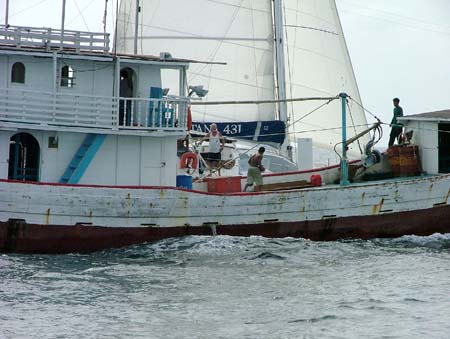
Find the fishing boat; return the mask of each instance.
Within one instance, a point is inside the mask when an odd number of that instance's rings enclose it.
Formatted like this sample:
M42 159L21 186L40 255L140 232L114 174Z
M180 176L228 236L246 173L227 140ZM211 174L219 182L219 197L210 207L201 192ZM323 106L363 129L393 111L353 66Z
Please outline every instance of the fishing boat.
M287 237L301 237L313 240L331 240L355 238L395 237L407 234L427 235L437 232L450 232L448 199L450 194L449 155L443 143L450 116L447 111L405 117L403 121L407 132L401 143L382 154L372 150L379 124L355 130L348 103L359 103L354 91L350 96L343 91L316 97L269 98L270 103L324 101L329 114L338 115L342 131L340 139L332 141L340 148L341 163L321 168L266 174L260 192L241 192L247 178L241 175L208 177L198 181L182 169L183 156L196 159L196 153L177 157L177 144L188 135L188 107L194 104L186 79L189 65L197 65L195 60L171 57L165 51L155 56L110 51L109 34L5 25L0 27L0 139L0 239L0 251L24 253L61 253L94 251L189 235L212 235ZM365 137L363 158L350 161L346 153ZM177 86L167 91L163 83L164 71L176 74Z

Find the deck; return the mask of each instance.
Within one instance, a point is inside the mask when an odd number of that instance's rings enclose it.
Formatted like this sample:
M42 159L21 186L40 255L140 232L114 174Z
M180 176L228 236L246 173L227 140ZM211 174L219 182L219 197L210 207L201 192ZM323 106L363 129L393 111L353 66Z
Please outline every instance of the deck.
M62 31L58 29L29 27L22 26L0 25L0 44L8 45L19 48L24 47L29 47L42 48L48 51L55 49L63 49L72 50L78 53L81 51L98 52L109 52L109 43L110 41L108 33L88 32L69 30Z
M0 88L0 122L5 126L15 128L24 128L46 130L56 130L79 129L88 130L93 133L124 134L148 134L148 132L185 132L187 125L187 116L188 98L171 96L160 99L142 98L123 98L64 93L56 93L10 88Z

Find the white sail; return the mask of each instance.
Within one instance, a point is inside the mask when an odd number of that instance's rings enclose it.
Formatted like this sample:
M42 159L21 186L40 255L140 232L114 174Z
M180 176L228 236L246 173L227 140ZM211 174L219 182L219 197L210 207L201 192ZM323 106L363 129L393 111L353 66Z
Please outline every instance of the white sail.
M141 11L139 16L138 43L137 54L160 55L160 52L169 52L173 57L212 62L225 62L227 65L207 64L192 64L188 74L188 85L202 85L210 91L204 101L245 100L270 100L275 98L274 81L272 11L270 1L252 0L220 0L216 1L206 0L140 0ZM261 104L257 105L238 105L195 107L192 118L196 121L241 121L274 120L276 108L274 104ZM134 53L135 0L122 0L118 20L117 52Z
M210 91L204 101L268 100L276 98L276 86L273 9L270 0L139 0L141 8L139 16L137 54L158 55L162 52L170 52L174 57L213 62L226 62L226 65L208 64L192 64L188 74L188 85L203 85ZM355 100L361 102L334 0L283 0L282 4L284 24L285 68L286 99L305 97L329 97L345 92ZM297 138L312 137L314 144L331 148L341 141L341 105L338 99L331 103L309 115L308 114L323 102L288 102L288 132L291 142ZM232 121L272 120L278 117L276 105L271 104L251 105L196 106L193 115L194 121ZM135 12L136 0L122 0L118 23L118 36L116 46L118 52L134 53ZM365 114L360 107L350 102L350 111L347 115L347 136L351 136L366 128Z
M286 87L287 97L323 97L334 96L344 91L360 104L361 101L334 0L284 0L283 5L285 23ZM300 102L288 103L288 112L291 138L311 137L315 143L332 147L341 141L341 102L337 100L307 116L307 114L319 106L323 102ZM347 112L347 135L352 136L366 128L366 118L362 108L350 101L350 112Z

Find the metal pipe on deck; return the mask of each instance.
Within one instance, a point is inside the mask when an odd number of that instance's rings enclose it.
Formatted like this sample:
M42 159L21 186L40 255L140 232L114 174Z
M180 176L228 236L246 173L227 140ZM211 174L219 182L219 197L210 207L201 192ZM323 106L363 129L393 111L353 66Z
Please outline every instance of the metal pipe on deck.
M347 140L346 139L346 144L349 145L355 141L371 131L372 130L376 128L381 125L381 122L377 122L370 127L356 135L351 138Z
M118 130L118 127L120 123L119 121L119 117L120 97L120 82L121 80L120 75L121 61L120 57L116 56L115 63L115 74L114 79L113 96L115 97L116 101L115 118L116 116L116 124L114 127L114 129Z
M52 58L52 81L53 79L52 92L53 96L52 103L52 117L53 121L54 121L56 114L56 97L58 86L58 55L56 51L53 51Z
M342 110L342 147L341 170L341 176L340 185L343 186L349 185L350 183L348 179L348 165L347 152L346 129L346 104L348 95L345 93L340 93L339 96L341 98Z

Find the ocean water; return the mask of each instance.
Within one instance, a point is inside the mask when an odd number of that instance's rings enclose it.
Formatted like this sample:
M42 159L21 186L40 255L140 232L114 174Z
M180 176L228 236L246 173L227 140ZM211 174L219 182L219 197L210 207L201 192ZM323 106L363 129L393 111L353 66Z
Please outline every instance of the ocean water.
M173 239L128 248L81 255L25 255L9 254L0 256L0 338L218 338L450 338L450 235L436 235L428 237L407 236L391 240L316 242L300 239L235 238L222 236Z

